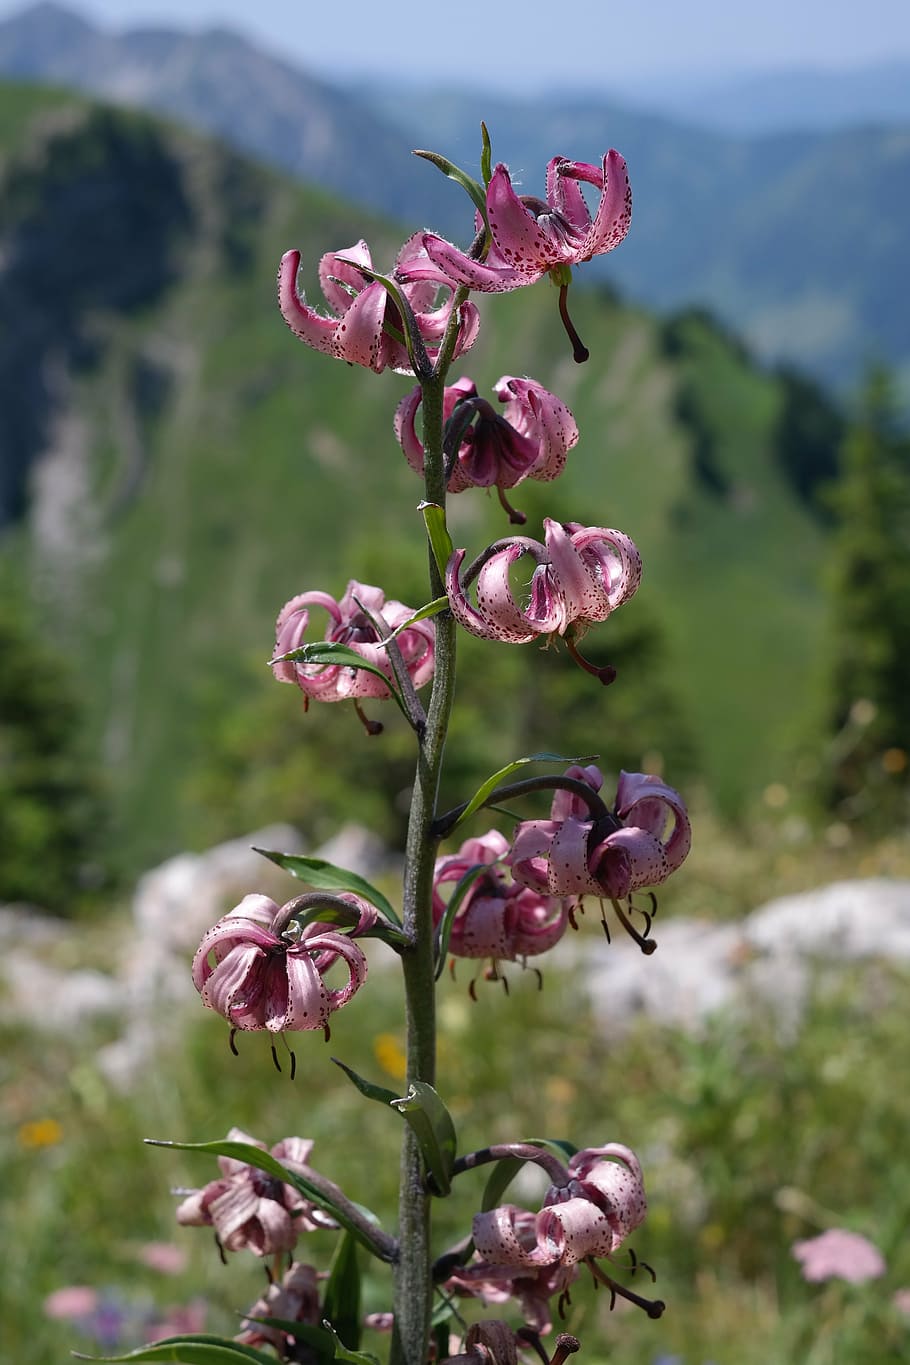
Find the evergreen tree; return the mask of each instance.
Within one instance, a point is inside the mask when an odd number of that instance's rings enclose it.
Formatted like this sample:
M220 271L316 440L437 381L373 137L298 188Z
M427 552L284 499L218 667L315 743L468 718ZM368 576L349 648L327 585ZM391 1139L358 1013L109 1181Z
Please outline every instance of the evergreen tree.
M870 373L844 443L841 478L832 490L831 503L837 519L830 582L834 619L834 650L831 689L831 718L835 737L832 744L831 797L843 817L891 822L906 815L910 748L910 440L901 429L889 374L879 369Z

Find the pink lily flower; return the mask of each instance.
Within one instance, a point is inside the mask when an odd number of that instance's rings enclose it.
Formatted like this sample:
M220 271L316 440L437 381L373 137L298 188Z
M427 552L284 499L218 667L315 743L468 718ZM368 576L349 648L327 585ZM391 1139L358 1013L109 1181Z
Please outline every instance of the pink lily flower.
M388 651L382 644L380 636L367 611L393 631L413 614L413 610L397 600L386 600L381 589L351 579L341 600L337 601L326 592L316 591L300 594L284 605L277 620L275 656L279 656L300 648L305 642L311 605L325 608L329 618L324 637L326 641L344 643L385 674L390 681L395 679ZM375 674L345 665L326 665L287 661L272 663L273 675L280 681L296 684L308 699L326 702L389 697L389 690ZM415 687L420 687L432 678L434 666L435 627L431 621L423 619L397 636L397 644Z
M634 1153L624 1145L612 1143L596 1149L583 1149L569 1161L567 1184L549 1187L538 1215L508 1204L474 1216L471 1235L479 1257L492 1265L538 1267L572 1267L591 1257L611 1257L645 1217L647 1207L640 1164Z
M236 1029L282 1031L326 1029L330 1014L345 1004L362 985L367 973L367 959L350 935L318 921L305 925L301 931L288 913L294 902L280 909L274 901L263 895L249 895L205 934L192 962L192 978L205 1006L216 1010ZM351 892L339 896L361 910L361 920L351 933L361 932L376 920L376 910ZM329 989L322 977L340 959L348 969L348 982L341 988Z
M476 1257L466 1266L456 1269L442 1286L446 1292L479 1299L483 1304L501 1304L512 1298L517 1299L525 1324L542 1335L550 1332L552 1328L550 1301L554 1295L566 1296L570 1285L578 1276L578 1264L569 1265L531 1266L520 1264L497 1265ZM524 1217L524 1226L529 1229L531 1247L536 1241L534 1230L537 1216L527 1211L517 1210Z
M495 396L506 406L500 415L487 401L478 398L475 384L466 376L444 390L444 419L447 423L461 403L470 403L473 415L462 436L448 482L448 490L455 494L473 486L499 488L501 500L514 521L525 517L513 512L502 496L502 490L511 488L529 477L543 481L553 480L562 472L568 451L578 442L578 429L572 414L558 398L533 380L504 375L494 387ZM423 396L419 385L401 400L395 414L395 433L412 468L422 475L424 466L424 448L416 432L416 419Z
M447 905L439 889L447 883L455 884L477 864L489 864L489 871L478 877L465 896L454 918L448 948L454 956L516 961L539 955L555 945L566 931L573 899L553 898L512 882L501 864L509 852L509 842L496 830L485 835L465 841L457 853L437 858L433 889L433 918L436 925L442 920Z
M237 1342L254 1347L272 1345L283 1359L287 1354L289 1335L280 1329L255 1319L272 1318L319 1327L323 1317L320 1304L319 1281L328 1277L309 1265L294 1261L280 1281L272 1282L249 1311L249 1318L244 1320L244 1329L234 1337Z
M249 1250L261 1258L293 1250L300 1232L335 1226L334 1221L307 1201L291 1186L281 1182L259 1169L232 1158L220 1156L218 1160L221 1176L188 1196L176 1210L177 1222L183 1226L213 1226L220 1245L227 1251ZM271 1155L295 1172L306 1175L313 1141L292 1137L283 1140L271 1148ZM230 1140L245 1142L265 1150L265 1146L236 1127L227 1133Z
M691 845L691 830L686 808L679 793L655 776L621 772L613 815L595 822L581 798L562 790L554 794L550 819L521 822L516 828L510 860L514 880L548 895L593 895L620 901L639 888L663 883L685 860ZM599 769L593 766L586 769L571 767L565 775L581 779L597 793L604 781Z
M397 306L381 283L364 276L358 266L372 270L372 257L363 239L339 253L325 253L319 263L319 277L322 291L335 316L326 315L309 306L296 290L300 253L293 249L283 255L278 272L279 310L293 333L308 345L331 356L381 372L387 367L405 374L414 373L404 340L404 324ZM414 313L431 362L435 359L451 313L451 300L436 307L439 282L453 289L448 280L407 283L401 287ZM468 302L461 307L459 330L454 353L456 358L472 346L479 330L479 315L475 304ZM422 248L416 235L405 243L398 256L396 272L406 269L408 263Z
M636 593L641 578L641 559L634 542L620 531L572 522L564 524L545 518L545 544L521 536L499 541L480 557L476 588L477 606L472 605L466 593L466 582L475 572L461 576L466 550L455 550L446 568L446 589L452 614L467 631L480 637L521 644L543 635L568 635L570 652L588 671L601 672L578 657L575 646L593 622L601 622ZM530 581L528 606L518 606L509 579L511 567L525 554L537 562Z
M507 167L501 163L495 168L485 195L491 245L484 261L474 259L434 233L417 234L426 257L425 263L415 252L398 266L399 279L449 281L483 292L504 292L535 282L550 270L581 264L618 246L628 231L631 219L631 192L625 160L616 150L609 150L599 167L554 156L547 166L546 200L515 194ZM592 220L579 183L593 184L601 191L598 207Z

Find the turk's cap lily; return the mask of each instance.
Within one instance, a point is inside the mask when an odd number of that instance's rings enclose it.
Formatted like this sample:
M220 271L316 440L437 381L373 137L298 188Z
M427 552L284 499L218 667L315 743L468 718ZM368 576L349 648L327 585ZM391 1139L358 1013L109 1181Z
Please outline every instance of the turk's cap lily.
M246 1249L263 1258L292 1250L300 1232L335 1226L333 1220L309 1203L292 1187L256 1168L232 1158L219 1157L220 1177L186 1197L176 1211L177 1222L185 1226L212 1226L222 1248L228 1251ZM272 1147L271 1154L285 1166L302 1174L308 1171L308 1158L313 1145L310 1140L291 1136ZM227 1136L230 1140L241 1141L266 1150L265 1145L234 1127Z
M242 1330L234 1339L247 1346L273 1345L283 1358L288 1348L288 1334L279 1328L255 1319L279 1319L290 1323L297 1322L318 1327L322 1320L319 1282L327 1277L312 1266L298 1262L293 1262L280 1281L271 1282L266 1291L250 1309Z
M351 936L317 920L305 925L298 935L288 922L287 907L280 908L269 897L251 894L207 932L194 956L192 979L205 1005L221 1014L235 1029L282 1031L325 1029L331 1014L349 1001L364 982L367 972L367 958ZM376 910L352 893L341 893L339 898L348 901L361 912L361 920L351 933L357 934L375 922ZM329 987L323 977L339 960L347 970L348 978L342 987Z
M476 576L476 606L470 601L467 590L469 574L462 574L466 550L455 550L446 567L446 589L452 614L467 631L480 637L522 644L543 635L566 635L570 630L573 640L579 640L593 623L605 621L612 612L635 594L641 579L641 559L635 543L621 531L600 527L587 527L575 522L560 523L546 517L544 544L524 537L512 537L496 543L482 557ZM536 561L530 584L530 599L527 606L519 606L510 582L510 570L525 555Z
M399 309L382 283L370 278L372 259L368 244L362 239L348 249L323 255L318 266L321 288L333 315L327 315L310 306L296 288L301 253L293 249L283 255L278 272L279 309L292 332L309 346L328 355L381 372L387 367L406 374L414 372L404 339L404 323ZM426 280L400 285L413 312L431 362L436 356L451 315L451 299L437 307L438 283ZM454 353L455 358L472 346L479 329L479 315L475 305L469 302L462 305ZM396 270L402 270L423 248L417 236L406 241L399 254ZM451 283L442 281L451 290Z
M683 863L691 846L691 830L687 811L680 794L657 776L621 772L613 814L600 821L582 817L579 811L565 814L567 793L556 793L550 819L521 822L516 828L509 860L514 880L551 895L592 895L619 900L636 890L661 884ZM600 788L599 771L594 767L590 784L595 791Z
M457 853L437 858L433 889L433 923L439 925L446 911L446 901L441 893L442 886L457 883L474 868L485 864L490 868L473 882L458 908L451 926L447 950L457 957L518 961L542 954L555 945L565 932L574 903L570 898L554 898L514 883L502 863L509 853L509 842L496 830L465 841Z
M343 597L338 601L326 592L312 591L297 595L283 606L276 623L274 676L280 681L296 684L308 699L326 702L389 697L389 689L375 673L345 665L308 664L279 658L305 645L312 607L324 609L328 617L324 635L325 641L345 644L394 682L394 673L388 650L371 616L392 632L414 614L412 609L397 600L386 600L382 589L350 579ZM395 639L414 687L421 687L432 678L435 661L435 628L432 621L421 620L404 630Z
M500 162L495 168L486 192L486 207L491 239L485 261L473 258L434 233L418 234L421 251L415 251L398 269L399 278L414 281L446 281L482 292L506 292L534 282L549 271L580 264L617 247L628 232L631 219L631 192L625 159L612 148L597 166L554 156L547 167L546 199L515 194L508 168ZM593 185L601 192L597 208L592 218L580 187L583 182Z
M457 493L474 486L508 489L529 477L546 482L556 478L563 470L568 452L578 441L578 429L570 410L553 394L531 379L503 375L493 390L504 409L498 413L486 400L480 399L473 381L465 377L445 389L443 417L448 424L458 409L470 404L471 415L461 435L448 480L448 492ZM401 400L395 414L395 433L411 467L422 474L424 466L424 448L416 432L416 420L422 401L422 391L419 385Z
M644 1218L647 1208L640 1164L634 1153L622 1143L577 1152L568 1165L568 1183L559 1187L551 1186L545 1195L543 1207L536 1215L510 1204L474 1216L471 1235L479 1257L494 1266L571 1267L586 1259L612 1256Z

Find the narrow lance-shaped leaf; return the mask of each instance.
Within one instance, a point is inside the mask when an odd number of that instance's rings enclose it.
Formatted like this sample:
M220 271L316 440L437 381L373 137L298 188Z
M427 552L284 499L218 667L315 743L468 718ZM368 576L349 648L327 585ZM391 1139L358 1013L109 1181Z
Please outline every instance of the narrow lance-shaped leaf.
M323 1327L317 1327L296 1321L266 1316L243 1315L245 1321L261 1324L291 1336L308 1347L318 1365L329 1365L335 1358L335 1339L330 1331ZM275 1357L269 1357L270 1364L274 1365Z
M290 1170L264 1150L250 1144L228 1139L202 1143L189 1143L165 1140L145 1139L146 1144L180 1150L191 1151L229 1157L262 1170L296 1189L312 1203L330 1214L340 1226L348 1230L375 1255L386 1258L386 1249L383 1243L388 1240L384 1233L381 1238L372 1239L368 1230L353 1220L350 1213L305 1176ZM379 1220L372 1212L363 1209L364 1220L374 1224L379 1233Z
M395 925L400 926L401 922L398 915L386 897L368 881L358 874L322 859L256 848L254 850L308 885L318 890L338 891L342 890L351 892L361 896L375 906Z
M350 1365L381 1365L378 1359L374 1354L348 1349L341 1341L337 1333L333 1332L335 1347L335 1361L350 1362ZM331 1324L327 1323L325 1325L329 1331L332 1331Z
M486 197L483 187L476 180L447 158L440 154L426 150L416 149L414 155L427 160L438 168L443 174L452 179L464 189L488 226L487 220Z
M447 528L444 508L435 503L424 501L419 504L419 509L423 514L428 537L440 576L444 581L446 566L455 548Z
M347 1232L338 1242L332 1261L328 1280L323 1298L323 1312L333 1331L355 1351L360 1346L361 1326L361 1279L356 1240Z
M409 1086L407 1095L392 1101L392 1105L400 1111L416 1136L427 1171L438 1195L447 1195L451 1188L451 1171L455 1159L457 1144L455 1128L451 1116L436 1090L426 1082L416 1081Z
M269 662L270 667L279 662L299 662L311 665L322 665L328 667L348 667L370 673L382 679L392 698L403 712L407 714L402 697L395 684L380 667L364 659L362 655L345 644L335 641L312 642L273 658Z
M274 1356L234 1341L209 1334L194 1334L166 1338L130 1352L113 1356L93 1356L75 1351L71 1353L76 1359L107 1362L170 1362L174 1365L251 1365L274 1365Z
M570 765L582 765L592 761L592 756L570 758L547 752L541 752L514 760L490 776L475 792L448 831L450 833L479 810L494 791L514 773L529 764L538 762L559 764L563 766Z
M394 1091L367 1080L361 1076L346 1064L337 1058L332 1058L333 1062L343 1071L356 1087L365 1097L388 1106L392 1105L399 1098Z
M465 898L478 879L490 870L491 864L480 863L473 866L461 877L455 887L437 931L437 954L436 979L438 980L444 969L452 928L457 913Z

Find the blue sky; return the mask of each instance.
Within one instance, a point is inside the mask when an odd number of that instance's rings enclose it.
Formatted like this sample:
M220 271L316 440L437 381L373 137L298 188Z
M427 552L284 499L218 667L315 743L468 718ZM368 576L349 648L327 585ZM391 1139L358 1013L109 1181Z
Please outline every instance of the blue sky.
M746 70L800 66L855 66L895 57L910 57L910 0L764 0L759 4L738 0L604 0L563 5L533 0L380 0L341 0L333 4L312 0L73 0L72 7L108 27L148 24L198 28L221 22L238 28L264 46L314 70L343 77L365 71L485 85L496 84L529 91L550 85L623 88L654 78L700 74L718 78ZM0 14L7 15L24 7L21 0L0 0Z

